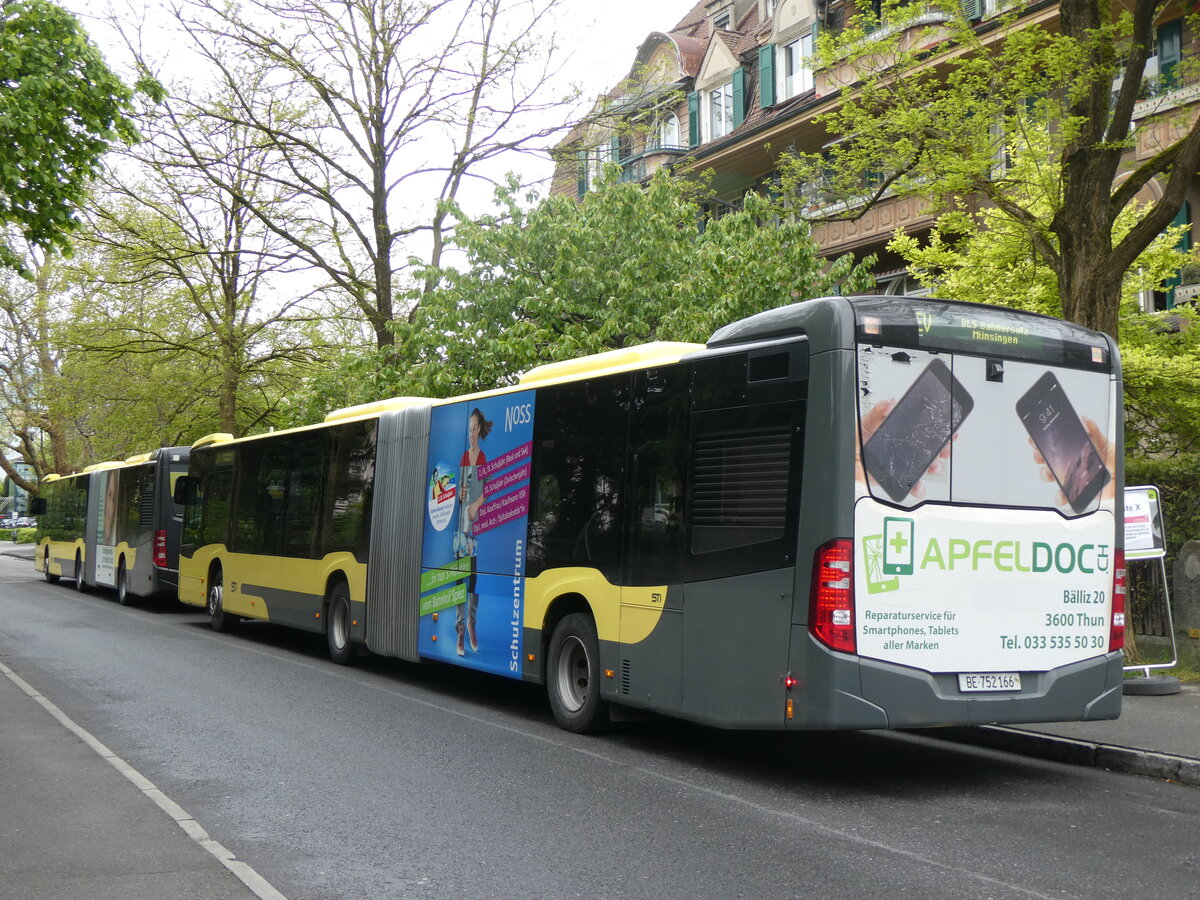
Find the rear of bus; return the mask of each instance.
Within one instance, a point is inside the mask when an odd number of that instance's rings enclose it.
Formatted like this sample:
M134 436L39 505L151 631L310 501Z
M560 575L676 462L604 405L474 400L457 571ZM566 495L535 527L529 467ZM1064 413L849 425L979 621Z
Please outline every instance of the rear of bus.
M1058 320L997 307L925 299L876 297L826 301L850 310L852 346L835 346L848 336L813 343L813 369L840 385L823 398L810 396L810 437L813 419L838 422L829 444L807 443L799 570L809 594L805 627L793 633L787 724L800 727L859 728L1106 719L1119 715L1123 680L1124 561L1115 500L1123 485L1120 364L1115 343L1105 335ZM843 477L827 488L815 488L811 475L822 467L813 454L834 451L848 458L847 441L854 448L853 484Z

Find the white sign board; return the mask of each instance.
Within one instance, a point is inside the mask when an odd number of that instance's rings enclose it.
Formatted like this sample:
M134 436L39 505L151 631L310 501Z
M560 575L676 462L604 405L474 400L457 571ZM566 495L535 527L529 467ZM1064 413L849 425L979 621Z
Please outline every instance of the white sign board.
M1161 510L1161 493L1156 486L1126 486L1124 494L1124 518L1125 556L1127 560L1162 558L1166 555L1165 534Z

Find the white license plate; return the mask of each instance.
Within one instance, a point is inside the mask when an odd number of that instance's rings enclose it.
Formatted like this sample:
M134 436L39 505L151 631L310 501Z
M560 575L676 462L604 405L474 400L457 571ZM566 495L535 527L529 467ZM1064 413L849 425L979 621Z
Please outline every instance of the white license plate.
M960 692L990 692L1021 691L1020 673L959 673L958 678Z

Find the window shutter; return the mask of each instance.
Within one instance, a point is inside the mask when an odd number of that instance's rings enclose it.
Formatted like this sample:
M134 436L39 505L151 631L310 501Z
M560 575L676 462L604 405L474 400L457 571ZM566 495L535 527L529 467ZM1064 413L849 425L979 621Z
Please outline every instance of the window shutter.
M964 17L968 20L973 20L981 18L983 13L983 4L982 0L963 0L962 7Z
M610 160L619 162L622 158L621 156L620 137L616 134L610 135Z
M1175 304L1175 288L1183 283L1182 270L1177 270L1175 274L1165 282L1164 286L1166 294L1166 308L1173 308ZM1191 224L1190 204L1185 201L1172 222L1172 226L1178 227ZM1190 250L1192 245L1190 229L1181 234L1176 245L1177 249L1186 252Z
M688 95L689 139L689 147L693 148L699 146L700 142L700 101L699 92L692 91Z
M820 32L821 22L820 15L818 14L814 16L814 17L811 29L811 34L813 42L813 48L815 53L817 44L816 44L818 35Z
M765 109L772 106L776 103L775 90L774 59L775 53L775 45L768 44L759 48L759 92L760 106Z
M733 104L733 128L739 127L744 121L746 116L746 71L744 67L739 67L733 74L732 82Z
M1177 69L1181 59L1181 20L1174 20L1158 27L1157 34L1159 69L1159 74L1164 90L1172 90L1178 87L1179 81Z
M584 149L577 150L577 162L578 166L577 175L577 197L583 197L588 189L588 151Z

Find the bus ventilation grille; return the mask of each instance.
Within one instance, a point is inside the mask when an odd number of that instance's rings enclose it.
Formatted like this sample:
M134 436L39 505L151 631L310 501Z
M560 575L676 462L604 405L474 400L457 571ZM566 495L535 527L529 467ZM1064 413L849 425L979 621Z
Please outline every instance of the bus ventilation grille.
M631 664L629 659L622 660L620 690L622 694L627 695L630 693Z

